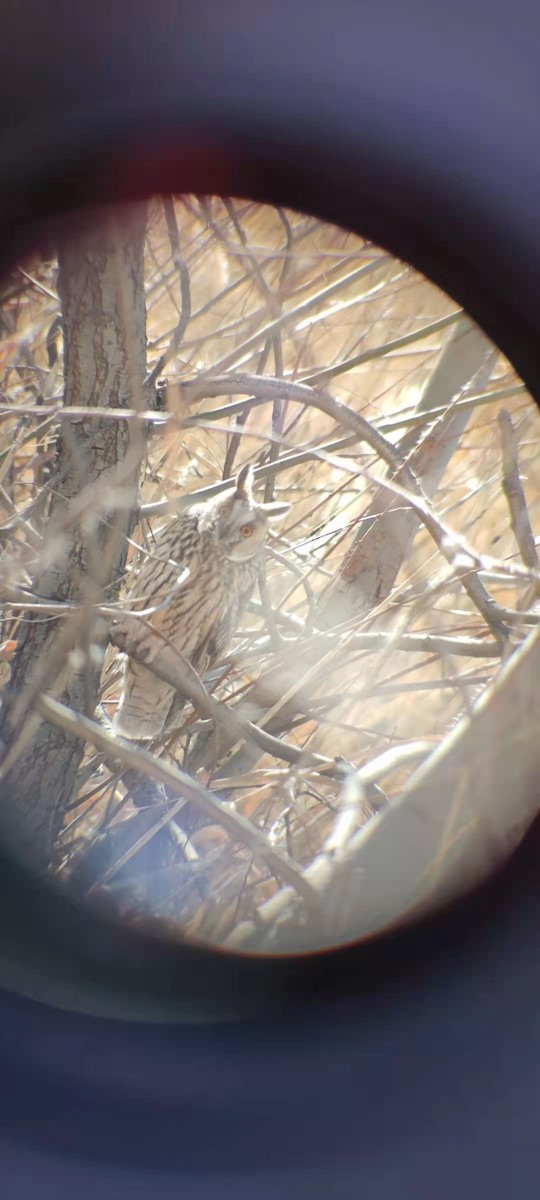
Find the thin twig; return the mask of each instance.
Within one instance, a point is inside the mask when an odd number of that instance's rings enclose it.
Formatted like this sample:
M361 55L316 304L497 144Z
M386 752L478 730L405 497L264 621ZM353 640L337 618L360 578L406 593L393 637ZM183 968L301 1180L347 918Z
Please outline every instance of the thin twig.
M280 878L289 883L308 904L313 905L316 898L309 884L304 882L302 874L288 856L272 847L265 836L243 817L218 802L210 792L182 771L145 751L134 747L112 736L99 724L71 710L64 705L43 694L36 699L36 708L42 718L85 741L156 782L165 784L181 796L168 811L165 822L171 821L188 801L193 801L205 816L223 827L233 840L246 846Z
M336 820L320 852L303 873L315 893L322 897L327 895L338 873L342 872L350 856L351 837L358 830L362 798L366 787L382 779L385 775L410 762L425 758L434 749L428 742L414 742L384 752L362 768L348 773L342 787L341 801ZM225 940L225 946L232 949L240 949L248 946L264 930L290 915L289 911L296 900L294 890L290 887L284 887L269 900L257 908L256 920L248 919L239 924Z
M190 278L187 264L180 251L180 239L173 197L163 197L163 206L170 242L173 261L178 272L181 294L181 315L168 347L155 364L145 382L145 386L153 387L164 369L169 362L177 353L180 347L187 327L191 318L191 299Z
M366 442L391 470L392 478L375 482L401 498L414 509L443 556L460 579L470 598L497 640L504 644L508 639L509 631L494 602L476 573L477 560L461 538L443 525L422 493L421 486L410 468L405 466L399 454L391 443L362 416L326 391L268 376L260 377L242 373L213 378L203 375L196 380L183 384L184 393L194 398L209 397L243 391L251 393L256 398L278 396L316 408L332 418L339 424L355 433L359 440ZM398 476L403 482L404 487L397 484ZM454 318L461 317L461 310Z
M330 768L334 767L334 760L325 756L305 752L300 748L273 736L214 699L206 690L195 670L185 657L159 632L144 622L138 622L134 616L123 622L121 629L110 629L110 640L118 649L127 654L173 688L180 696L190 699L198 711L214 721L217 728L235 743L246 738L255 742L261 750L285 761L307 767ZM336 768L336 776L340 778L340 772Z
M537 571L540 565L534 536L531 526L527 508L527 504L520 476L518 449L518 438L510 415L507 410L501 409L498 415L498 420L501 437L503 467L502 486L509 507L511 526L525 566L532 570Z

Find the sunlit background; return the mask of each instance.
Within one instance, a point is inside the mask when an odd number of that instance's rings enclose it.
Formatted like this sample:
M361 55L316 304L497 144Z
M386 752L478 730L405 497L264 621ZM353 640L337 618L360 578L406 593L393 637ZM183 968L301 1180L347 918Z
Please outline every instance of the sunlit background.
M534 721L538 697L540 417L510 363L456 304L410 266L361 238L306 215L244 201L188 196L152 200L146 209L120 210L18 265L3 283L0 299L0 580L4 599L0 644L3 774L11 797L4 822L19 851L88 903L98 903L125 921L224 948L265 954L311 950L356 939L412 917L466 889L497 866L517 843L538 809L529 785L540 765ZM180 721L147 745L119 738L113 730L125 666L114 629L137 605L137 576L162 527L175 523L188 504L209 501L249 462L255 469L254 496L291 505L269 528L261 577L224 654L185 697Z

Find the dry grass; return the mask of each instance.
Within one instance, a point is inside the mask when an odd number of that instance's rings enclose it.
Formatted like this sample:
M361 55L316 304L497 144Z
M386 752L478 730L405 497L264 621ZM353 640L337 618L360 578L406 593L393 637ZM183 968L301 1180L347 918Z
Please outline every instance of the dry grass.
M356 790L346 838L398 800L421 759L426 759L470 710L500 670L501 661L537 620L538 569L533 537L540 529L540 416L516 374L501 354L482 349L478 369L449 394L429 396L448 416L467 401L461 430L447 434L444 413L425 418L421 407L445 353L453 370L456 304L411 268L358 237L294 212L280 212L247 202L202 201L189 196L174 203L179 244L161 201L151 203L146 251L148 369L167 379L167 419L153 424L141 488L142 517L128 567L131 571L162 521L173 519L162 502L187 493L197 493L231 475L244 462L274 469L260 472L261 488L292 503L290 516L276 526L268 547L266 585L262 598L257 594L222 670L205 683L209 691L245 724L206 741L200 711L190 710L179 733L153 748L162 762L186 771L264 836L271 855L218 817L142 868L157 818L152 818L137 854L125 848L108 864L108 900L132 921L152 917L172 932L223 945L265 904L275 902L283 881L296 893L292 909L286 911L299 939L301 929L316 927L323 943L314 897L332 895L332 880L302 887L322 849L331 850L344 811L344 795L359 771L388 751L378 770ZM55 260L25 262L5 282L1 309L2 447L0 452L1 576L12 602L17 588L30 586L36 557L47 546L47 490L53 487L56 416L63 388ZM373 448L327 412L285 389L216 418L218 405L250 400L249 387L224 387L221 402L203 380L242 374L322 387L384 436L421 485L441 538L417 514L414 541L403 540L389 594L365 602L373 556L397 553L385 545L374 548L372 521L392 500L409 513L410 478L396 477L406 495L377 488L388 468ZM116 772L96 773L105 748L90 741L78 796L67 816L58 861L66 872L103 830L139 821L128 848L141 839L140 814L135 815ZM0 671L5 682L11 648L27 615L23 601L4 609ZM102 704L110 716L118 700L118 657L109 647L102 675ZM339 606L345 556L355 544L360 564L348 581L348 609ZM432 495L421 462L429 444L443 475ZM500 639L470 581L499 606ZM245 725L248 719L283 743L264 750ZM199 400L183 385L202 376ZM170 796L182 796L179 780L165 779ZM421 635L432 639L419 645L403 635Z

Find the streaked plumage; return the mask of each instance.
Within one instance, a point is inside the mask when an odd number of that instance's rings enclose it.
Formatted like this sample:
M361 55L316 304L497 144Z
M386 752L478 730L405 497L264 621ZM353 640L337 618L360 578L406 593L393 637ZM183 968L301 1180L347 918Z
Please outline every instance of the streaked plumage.
M201 676L220 659L236 630L259 573L269 518L287 510L288 504L258 504L252 493L252 470L244 467L237 477L235 487L215 498L189 507L157 537L151 552L138 573L132 589L132 608L155 608L148 622L163 634L192 664ZM128 659L125 666L122 694L114 724L120 736L136 739L156 737L166 728L175 696L173 690L157 678L146 668ZM178 585L186 567L189 571L188 577Z

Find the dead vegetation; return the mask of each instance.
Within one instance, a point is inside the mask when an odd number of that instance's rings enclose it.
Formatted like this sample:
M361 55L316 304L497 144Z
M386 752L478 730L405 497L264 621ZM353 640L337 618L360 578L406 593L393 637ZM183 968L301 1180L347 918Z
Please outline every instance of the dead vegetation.
M133 400L130 430L143 452L138 523L128 543L127 574L151 548L153 532L184 502L218 489L246 462L254 462L260 492L293 505L270 539L264 579L223 668L201 682L180 657L154 644L152 667L193 701L180 729L145 748L117 743L92 704L70 703L60 696L59 674L101 671L100 712L111 718L119 696L118 648L138 653L138 622L122 641L113 630L118 601L96 578L79 612L69 592L35 593L36 563L57 570L66 546L51 534L50 512L65 483L58 476L58 438L122 422L126 409L80 409L63 400L63 350L56 260L36 258L11 272L2 294L0 499L4 603L0 670L7 685L10 661L28 620L76 630L51 672L34 689L26 723L64 733L85 748L76 791L62 807L51 868L132 921L157 922L170 933L244 949L280 950L326 945L378 929L468 886L505 857L537 810L531 784L538 767L534 718L540 686L537 638L540 417L510 364L449 298L409 267L361 238L308 217L244 202L188 197L149 206L145 258L148 369L145 386ZM72 522L94 538L105 501L81 470L68 507ZM134 810L125 782L128 769L156 781L156 805ZM107 485L107 520L127 507L125 481ZM111 634L102 664L92 618Z

